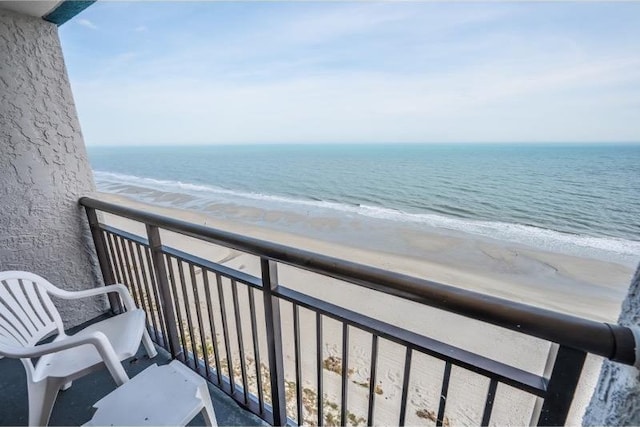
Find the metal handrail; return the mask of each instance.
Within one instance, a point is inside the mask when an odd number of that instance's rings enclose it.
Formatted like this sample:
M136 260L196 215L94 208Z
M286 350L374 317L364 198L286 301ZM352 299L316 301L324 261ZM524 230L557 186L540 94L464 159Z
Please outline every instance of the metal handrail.
M624 326L599 322L524 304L386 270L237 234L87 197L83 197L78 201L82 206L118 215L164 229L224 246L355 284L391 295L417 302L549 341L571 348L606 357L611 360L630 365L636 364L636 343L633 331Z

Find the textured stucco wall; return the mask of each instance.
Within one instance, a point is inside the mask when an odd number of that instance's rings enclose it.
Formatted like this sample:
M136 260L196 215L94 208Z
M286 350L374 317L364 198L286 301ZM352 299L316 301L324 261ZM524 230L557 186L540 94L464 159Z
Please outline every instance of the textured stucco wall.
M598 383L583 419L583 425L591 426L612 425L640 425L640 371L635 368L604 360ZM640 264L634 276L627 296L622 306L622 310L618 320L619 324L627 326L640 325Z
M83 211L76 204L80 196L94 190L94 183L81 132L61 50L57 27L51 23L0 9L0 270L27 270L43 276L53 283L65 289L72 290L94 287L98 278L92 245ZM57 304L67 325L71 327L104 311L105 303L103 298Z

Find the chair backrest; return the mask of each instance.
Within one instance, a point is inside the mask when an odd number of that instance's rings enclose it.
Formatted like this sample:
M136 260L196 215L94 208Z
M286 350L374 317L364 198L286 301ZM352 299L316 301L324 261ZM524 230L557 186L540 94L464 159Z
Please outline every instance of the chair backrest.
M20 271L6 271L0 273L0 355L11 356L11 348L32 347L44 338L55 332L63 333L63 326L61 318L48 294L47 290L56 287L40 276L31 273Z

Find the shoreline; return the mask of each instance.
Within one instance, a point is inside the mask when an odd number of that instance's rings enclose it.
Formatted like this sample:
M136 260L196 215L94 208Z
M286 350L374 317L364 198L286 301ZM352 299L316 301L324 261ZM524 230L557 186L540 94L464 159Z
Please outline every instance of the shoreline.
M327 240L300 235L297 229L287 232L269 226L269 222L260 227L242 220L232 221L215 217L214 212L205 213L148 204L119 195L98 192L94 195L100 199L128 205L140 209L147 210L228 231L340 258L491 295L600 321L615 321L634 270L628 266L617 263L538 250L520 245L469 236L461 237L459 232L449 234L447 229L437 234L426 231L419 232L398 227L394 230L385 230L392 238L403 242L411 256L394 251L394 245L389 245L389 250L383 251L371 247L366 240L367 230L361 227L356 230L361 236L360 240L350 239L350 244L337 243L333 233L326 231ZM315 226L328 227L321 222Z
M151 204L172 208L186 208L233 222L240 222L306 236L319 240L327 240L343 245L351 245L352 240L358 241L363 239L363 230L367 232L367 248L412 257L413 253L404 237L395 235L397 230L406 235L420 234L437 235L441 237L456 237L465 241L470 240L487 241L491 244L505 245L604 261L620 264L634 270L640 258L640 241L597 232L589 233L566 231L566 227L554 228L520 222L507 222L503 220L474 219L424 211L405 210L382 206L321 199L314 197L308 199L223 189L189 182L170 181L101 172L103 174L116 176L115 181L103 177L97 181L101 190Z

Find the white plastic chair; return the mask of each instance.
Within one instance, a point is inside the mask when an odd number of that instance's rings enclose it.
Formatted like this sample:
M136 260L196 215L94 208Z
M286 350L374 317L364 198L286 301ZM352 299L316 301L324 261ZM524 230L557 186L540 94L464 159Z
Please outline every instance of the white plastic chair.
M135 355L142 341L149 357L155 357L157 352L146 330L144 311L137 309L126 287L120 284L74 292L67 291L56 287L40 276L22 271L0 272L0 356L20 358L26 370L29 406L29 426L46 425L48 421L59 390L69 388L72 381L100 368L105 365L118 386L128 381L128 377L120 361ZM127 311L123 313L91 325L71 336L65 334L62 320L49 295L64 299L77 299L104 294L117 291ZM57 333L55 339L50 343L38 344L41 340ZM39 358L35 364L30 358Z

